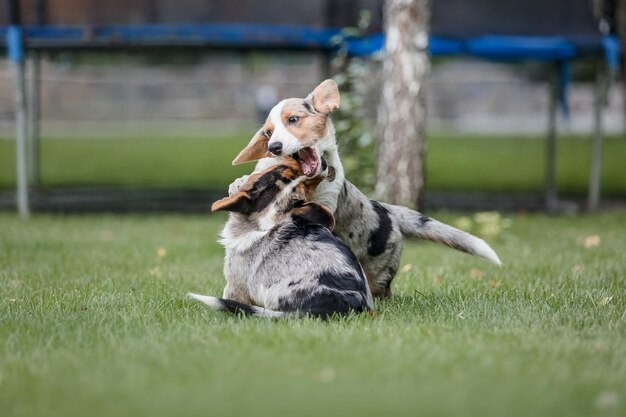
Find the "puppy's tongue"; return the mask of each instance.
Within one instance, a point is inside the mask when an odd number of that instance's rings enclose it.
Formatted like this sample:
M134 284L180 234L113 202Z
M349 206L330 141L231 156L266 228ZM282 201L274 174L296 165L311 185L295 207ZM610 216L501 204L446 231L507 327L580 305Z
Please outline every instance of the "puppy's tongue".
M312 147L308 147L301 150L297 153L300 165L302 169L304 174L309 177L313 176L317 173L319 162L315 151Z

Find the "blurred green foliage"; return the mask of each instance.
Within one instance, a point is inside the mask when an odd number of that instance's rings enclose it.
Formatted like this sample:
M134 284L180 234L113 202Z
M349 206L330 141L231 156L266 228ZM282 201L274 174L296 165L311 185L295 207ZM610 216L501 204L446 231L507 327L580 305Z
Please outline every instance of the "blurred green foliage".
M333 61L333 67L338 71L333 78L338 84L341 96L341 103L339 108L333 115L333 119L342 162L347 178L365 192L369 193L373 190L375 182L375 148L374 127L368 122L366 112L366 99L372 88L372 79L373 73L370 68L372 61L376 62L376 57L367 60L348 56L345 41L351 37L363 35L366 31L370 21L369 11L362 11L358 27L344 29L341 36L336 39L339 49L337 54Z

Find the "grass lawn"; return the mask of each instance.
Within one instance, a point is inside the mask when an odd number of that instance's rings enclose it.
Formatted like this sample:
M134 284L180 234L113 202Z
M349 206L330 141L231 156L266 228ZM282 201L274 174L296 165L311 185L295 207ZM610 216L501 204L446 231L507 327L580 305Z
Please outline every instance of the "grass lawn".
M433 244L409 243L403 253L403 268L394 282L394 299L377 303L378 317L356 316L324 322L311 319L277 321L231 317L184 299L186 290L219 295L223 287L221 247L214 241L224 216L37 216L24 223L11 214L0 214L0 412L1 416L351 416L626 416L626 232L626 211L573 217L509 216L511 226L490 240L506 265L499 269L479 260ZM429 213L449 222L470 224L473 216L450 213Z
M43 184L47 186L86 185L176 186L224 188L234 178L250 172L251 164L233 167L229 163L249 139L251 132L243 132L238 135L205 139L188 137L174 138L145 137L118 139L43 139L41 146L41 170ZM433 189L448 190L503 191L540 191L544 181L544 141L538 138L526 137L504 137L447 136L434 134L429 137L426 167L427 186ZM559 141L557 172L560 191L585 194L587 187L590 142L581 137L563 136ZM623 161L626 150L626 138L613 136L607 139L605 144L602 187L604 194L626 196L626 168ZM14 182L14 145L12 141L0 140L0 188L11 187Z

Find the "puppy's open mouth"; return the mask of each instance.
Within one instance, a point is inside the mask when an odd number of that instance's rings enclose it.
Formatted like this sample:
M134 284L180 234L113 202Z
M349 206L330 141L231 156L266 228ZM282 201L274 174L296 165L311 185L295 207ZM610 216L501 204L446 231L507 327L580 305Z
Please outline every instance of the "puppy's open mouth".
M320 164L320 158L317 153L315 149L310 147L306 147L291 156L299 163L302 169L304 174L308 177L312 177L316 175L318 171Z

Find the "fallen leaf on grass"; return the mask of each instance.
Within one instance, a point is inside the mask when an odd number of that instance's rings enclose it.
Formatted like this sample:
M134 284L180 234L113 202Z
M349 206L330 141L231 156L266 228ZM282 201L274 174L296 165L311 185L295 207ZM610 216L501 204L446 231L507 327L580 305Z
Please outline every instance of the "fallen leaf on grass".
M149 274L151 277L160 278L161 276L161 272L159 267L155 267L149 270Z
M436 284L440 284L443 280L443 276L439 274L438 274L433 277L433 280Z
M157 253L157 257L162 258L166 256L167 254L167 250L165 248L161 247L160 246L157 250L156 255Z
M501 218L500 214L498 212L494 211L490 211L488 212L479 212L474 214L474 220L478 223L488 223L499 222Z
M584 237L582 241L583 246L588 249L599 246L601 242L600 236L596 235L590 235L585 237Z
M499 235L502 231L502 227L498 224L483 224L478 232L481 235L490 238L494 238Z
M401 273L405 273L411 270L413 266L411 265L413 264L405 264L400 270Z
M493 238L501 234L505 229L510 228L512 224L512 219L504 218L497 212L493 211L491 212L482 212L474 214L474 221L479 227L478 234L486 237Z
M500 284L495 278L491 278L488 282L488 286L492 288L497 288L501 285Z
M454 222L454 226L462 230L471 230L473 223L471 219L469 217L463 216L464 217L460 217Z
M476 279L480 278L484 276L484 271L475 268L471 268L469 272L469 275L471 279Z
M604 306L610 303L613 298L613 296L606 296L600 301L600 305Z
M465 314L464 310L461 310L457 315L457 317L463 320L466 318L465 315Z

